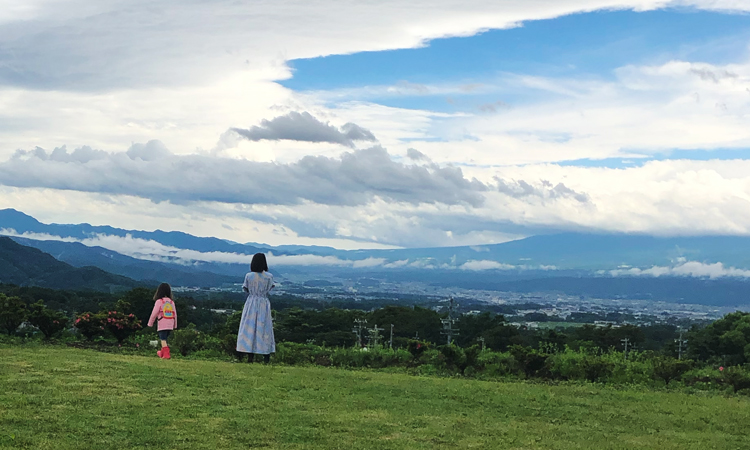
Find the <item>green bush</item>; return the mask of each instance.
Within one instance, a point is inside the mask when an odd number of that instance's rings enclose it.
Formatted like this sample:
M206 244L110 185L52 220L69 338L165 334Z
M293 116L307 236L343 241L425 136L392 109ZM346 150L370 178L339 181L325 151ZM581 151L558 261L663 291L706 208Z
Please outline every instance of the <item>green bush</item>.
M679 360L675 358L666 356L656 356L652 358L651 362L653 369L653 374L655 379L662 380L668 385L672 380L678 380L695 365L693 360Z
M720 371L715 368L706 366L689 370L681 377L681 381L686 385L702 390L709 390L724 387L724 380Z
M13 334L18 327L26 320L27 314L26 304L18 297L15 296L9 297L4 294L0 294L0 327L9 335Z
M431 343L418 340L412 339L407 342L407 350L412 354L414 359L419 359L424 352L432 348Z
M196 330L194 324L190 324L188 327L176 330L172 334L170 338L170 346L178 351L182 356L186 356L190 353L197 351L199 348L201 336L200 332Z
M485 377L507 377L515 374L519 371L517 362L513 356L508 352L499 352L485 351L480 353L477 357L476 367Z
M293 365L304 365L313 364L326 365L331 359L331 350L326 348L311 344L304 344L288 342L277 343L276 350L275 361L286 364Z
M629 359L626 360L623 352L611 352L600 355L601 359L611 364L611 373L605 381L614 384L642 384L647 385L652 383L654 379L653 371L653 367L650 360L638 357L635 352L629 353Z
M735 393L739 391L750 389L750 370L740 366L726 367L722 372L722 381L726 384L732 387Z
M46 339L50 339L64 330L69 320L67 316L61 312L47 308L42 299L31 305L31 309L28 314L28 321L40 330Z
M461 348L456 345L451 343L451 344L438 347L438 351L440 352L445 369L446 369L452 372L458 371L463 372L463 369L465 369L467 360L465 352Z
M539 350L519 345L514 345L510 347L510 352L517 362L521 370L527 378L536 377L546 378L550 375L547 369L547 359L550 355L544 353Z
M549 373L552 378L564 380L587 380L592 382L603 381L611 377L614 366L612 362L600 356L589 350L581 349L577 351L567 348L565 351L550 355L547 361L547 366Z

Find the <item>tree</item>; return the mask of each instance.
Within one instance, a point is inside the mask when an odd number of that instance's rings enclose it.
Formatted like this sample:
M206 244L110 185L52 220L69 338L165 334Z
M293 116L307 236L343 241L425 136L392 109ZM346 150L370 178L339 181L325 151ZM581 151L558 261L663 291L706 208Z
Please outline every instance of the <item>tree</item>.
M476 315L470 314L463 314L458 320L456 326L461 332L456 339L457 344L463 347L467 347L477 343L477 339L484 333L494 328L505 324L505 319L503 315L497 314L493 314L489 312L484 312Z
M49 339L65 329L69 319L61 312L47 308L43 300L40 300L31 305L31 310L28 315L28 319L30 323L38 328L43 334L46 339Z
M507 351L509 347L522 344L523 340L518 329L514 326L510 325L499 325L481 334L485 339L486 345L491 349L497 351Z
M701 329L696 327L692 328L687 335L688 343L688 353L691 358L703 360L713 360L729 365L737 365L750 362L750 323L750 313L739 312L731 313Z
M17 296L13 296L9 297L4 294L0 294L0 327L10 335L26 320L27 314L26 304Z
M146 288L139 287L131 290L126 293L119 299L115 308L119 311L126 314L132 313L143 323L147 323L154 306L154 302L153 298L154 294L153 290ZM126 309L122 307L126 305ZM179 307L177 312L180 312Z

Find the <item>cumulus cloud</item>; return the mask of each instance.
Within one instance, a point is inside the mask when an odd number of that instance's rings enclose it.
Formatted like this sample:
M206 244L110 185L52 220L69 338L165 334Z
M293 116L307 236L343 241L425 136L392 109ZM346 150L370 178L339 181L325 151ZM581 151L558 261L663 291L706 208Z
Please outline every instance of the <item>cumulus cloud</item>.
M423 153L413 148L408 148L407 151L407 158L408 158L414 161L430 161L429 157Z
M460 266L460 269L465 270L479 271L484 270L510 270L518 268L513 265L501 263L495 261L489 260L470 260Z
M64 147L52 151L53 158L40 148L27 152L18 152L9 160L0 164L0 184L19 187L40 187L112 194L127 194L159 201L167 200L175 202L210 201L230 203L291 205L306 202L341 205L363 205L376 197L415 204L426 202L431 203L482 205L487 186L476 179L466 179L459 167L409 166L393 161L385 149L377 147L343 153L338 159L321 156L307 156L294 163L279 164L197 155L173 155L157 140L143 145L135 144L125 153L109 153L78 149L69 155Z
M340 129L320 121L307 112L298 113L293 111L286 115L277 117L271 120L263 120L259 126L254 126L248 129L234 128L231 129L249 141L272 140L288 140L310 142L325 142L343 145L351 148L355 147L354 141L376 142L377 140L372 132L353 123L346 123Z
M719 262L713 263L706 263L695 261L689 261L681 260L678 264L671 266L654 266L645 269L637 268L629 268L617 269L606 272L613 276L648 276L652 277L669 276L675 276L705 278L713 279L725 277L746 278L750 278L750 270L739 269L734 267L725 267L723 263Z
M579 193L560 182L554 185L546 180L541 180L539 186L535 186L523 180L514 181L506 181L496 177L497 187L498 191L515 198L520 198L532 196L551 199L562 198L572 198L582 203L588 202L590 199L588 195L584 193Z
M544 270L546 271L557 270L557 267L553 265L545 265L533 266L524 264L520 265L515 265L503 263L491 260L470 260L459 266L459 269L464 270L478 271L489 270Z

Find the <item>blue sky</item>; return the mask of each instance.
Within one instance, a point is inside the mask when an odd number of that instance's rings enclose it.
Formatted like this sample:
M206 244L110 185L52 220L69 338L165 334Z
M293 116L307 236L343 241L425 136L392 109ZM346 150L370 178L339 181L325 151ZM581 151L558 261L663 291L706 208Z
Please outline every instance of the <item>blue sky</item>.
M400 86L404 88L399 95L382 95L362 93L352 100L366 100L401 108L421 108L439 111L475 110L478 105L502 102L509 104L535 100L538 94L532 91L505 91L500 94L482 92L482 85L495 84L507 73L549 77L577 77L583 80L612 80L615 69L628 65L658 65L673 60L699 61L719 65L747 59L750 36L750 14L727 14L687 9L671 9L642 12L626 11L606 11L574 14L553 19L526 22L515 28L488 31L469 37L435 39L422 48L359 53L293 60L288 63L293 69L293 77L279 83L296 91L332 91L370 86ZM464 85L467 89L463 94L431 95L418 85L434 85L443 83Z
M0 22L0 118L0 134L0 208L16 208L46 222L109 225L131 229L167 229L243 242L330 245L341 248L466 245L496 243L544 231L622 232L667 235L694 234L750 234L750 2L743 0L426 0L238 2L234 0L59 0L5 0ZM688 3L696 9L663 8Z

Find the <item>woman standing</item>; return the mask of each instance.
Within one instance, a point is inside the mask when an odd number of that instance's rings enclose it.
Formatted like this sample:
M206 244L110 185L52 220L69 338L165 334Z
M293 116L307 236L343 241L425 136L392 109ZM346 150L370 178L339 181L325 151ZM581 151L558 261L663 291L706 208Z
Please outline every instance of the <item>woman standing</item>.
M251 272L246 274L243 285L243 289L248 295L243 311L238 336L236 349L239 354L248 353L248 362L253 362L255 354L260 354L264 356L264 362L269 363L271 353L275 353L275 344L269 299L268 294L273 287L273 276L269 273L265 255L257 252L253 257L250 268Z

